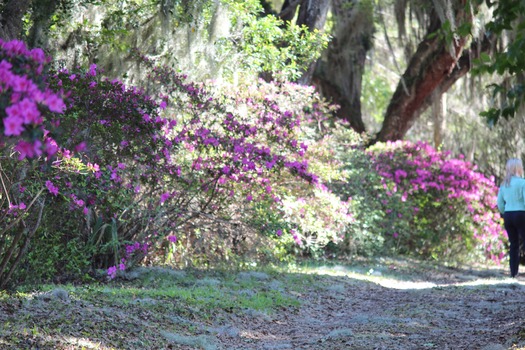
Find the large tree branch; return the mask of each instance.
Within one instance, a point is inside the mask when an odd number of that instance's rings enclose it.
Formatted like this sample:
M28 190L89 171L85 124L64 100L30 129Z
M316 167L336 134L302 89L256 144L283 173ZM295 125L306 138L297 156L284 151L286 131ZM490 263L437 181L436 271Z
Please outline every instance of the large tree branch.
M424 106L428 107L427 102L437 89L446 87L447 83L453 83L454 71L458 66L458 62L463 53L463 48L467 41L467 37L453 37L450 49L445 41L435 34L429 36L418 45L416 52L409 61L407 68L401 79L387 108L382 128L373 142L380 141L397 140L402 139L420 114ZM472 23L472 14L462 6L456 13L457 23ZM434 29L438 20L434 18L429 27L428 33L436 33ZM461 69L456 72L464 74Z
M360 111L361 109L360 100L354 97L358 95L348 96L344 94L340 86L338 86L331 80L326 78L326 73L322 74L314 74L312 83L317 89L321 95L331 99L331 102L336 104L340 107L337 110L337 117L348 122L353 130L359 133L364 133L366 129L361 117Z
M27 42L30 47L37 47L46 48L48 44L48 40L47 36L51 22L52 17L57 9L58 4L58 0L40 0L33 3L33 9L32 18L33 24L30 30L28 35Z
M409 63L409 67L401 79L405 82L407 91L404 89L403 84L399 84L395 92L387 109L384 122L382 128L377 137L377 141L397 140L402 139L415 121L426 101L439 86L441 86L446 79L452 72L458 60L457 55L451 55L446 48L439 44L439 40L435 38L422 42L419 46L418 50ZM457 44L454 49L461 51L461 47Z
M494 36L485 35L481 41L482 42L476 41L472 43L469 49L464 51L453 70L442 82L437 89L441 94L446 93L453 84L468 73L472 68L472 60L479 58L481 53L490 53L494 48L496 37ZM432 105L432 96L428 96L420 108L418 112L419 115Z
M333 20L336 25L333 34L333 38L326 51L326 60L320 60L314 78L314 84L324 97L329 98L341 107L337 110L337 115L340 119L347 120L352 128L359 133L365 132L365 127L361 114L361 97L362 79L367 53L371 48L372 39L374 31L373 16L371 9L359 5L357 0L336 0L332 2L333 8Z

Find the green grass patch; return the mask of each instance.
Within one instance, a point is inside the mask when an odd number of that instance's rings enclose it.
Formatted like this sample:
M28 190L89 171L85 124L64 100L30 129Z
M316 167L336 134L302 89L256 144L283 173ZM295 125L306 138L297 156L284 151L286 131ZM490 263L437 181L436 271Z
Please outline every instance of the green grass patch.
M182 271L160 268L140 268L111 281L73 285L59 285L49 284L20 286L16 292L0 292L0 348L32 348L55 349L81 348L90 349L144 349L169 348L174 342L181 341L179 345L190 344L194 336L196 344L208 342L213 345L213 338L202 337L209 324L226 319L231 315L266 315L300 307L299 299L292 292L312 282L307 274L302 282L301 275L290 277L277 271L204 271L194 270Z

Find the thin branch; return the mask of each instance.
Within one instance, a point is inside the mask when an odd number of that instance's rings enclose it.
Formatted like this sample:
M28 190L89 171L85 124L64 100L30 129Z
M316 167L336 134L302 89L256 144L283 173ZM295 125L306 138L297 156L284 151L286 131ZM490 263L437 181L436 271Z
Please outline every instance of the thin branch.
M383 15L383 11L379 2L378 4L379 14L380 21L382 25L381 26L383 30L385 39L389 50L392 55L394 64L398 73L400 77L400 81L403 87L406 94L409 95L409 92L405 81L397 60L396 57L393 47L391 43L387 32L386 25Z
M2 173L4 172L1 163L0 165L0 180L1 180L5 195L7 199L9 206L10 207L11 207L11 203L7 189L3 179Z
M0 233L0 236L3 236L6 232L17 224L22 218L22 216L20 216L14 221L6 228ZM32 201L27 207L25 210L27 213L34 203L44 190L46 188L42 188L37 194Z
M30 241L40 226L41 221L45 202L43 201L40 206L40 208L37 220L31 232L27 236L22 247L21 248L15 260L11 265L8 273L5 278L2 278L2 273L0 273L0 289L3 289L7 283L10 279L13 273L20 262L21 259L25 254Z

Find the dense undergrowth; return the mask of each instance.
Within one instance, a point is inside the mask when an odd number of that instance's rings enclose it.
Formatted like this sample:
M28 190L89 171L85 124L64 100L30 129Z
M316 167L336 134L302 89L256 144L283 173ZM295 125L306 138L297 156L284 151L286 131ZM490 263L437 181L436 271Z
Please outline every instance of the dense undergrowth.
M48 58L38 49L28 50L21 41L0 42L0 167L0 289L29 281L91 280L103 268L111 279L136 265L169 264L181 267L211 267L218 264L247 265L260 262L287 261L306 256L318 259L393 253L454 262L504 259L503 229L495 205L496 185L464 160L454 158L425 144L389 143L365 150L362 138L331 117L334 107L321 100L312 89L293 84L260 82L233 87L195 83L173 70L136 53L137 63L150 73L143 87L129 87L120 81L105 79L95 64L85 69L51 71Z

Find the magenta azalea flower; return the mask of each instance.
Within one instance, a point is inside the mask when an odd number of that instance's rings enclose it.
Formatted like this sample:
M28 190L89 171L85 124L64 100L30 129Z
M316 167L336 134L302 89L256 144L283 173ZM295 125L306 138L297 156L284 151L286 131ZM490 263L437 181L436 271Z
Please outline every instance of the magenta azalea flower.
M23 124L23 120L21 117L13 115L3 119L4 129L4 134L7 136L11 136L9 135L15 136L20 135L24 130ZM11 106L6 109L6 113L9 108L13 107L15 106Z
M117 270L116 266L111 266L113 267L109 267L107 271L108 276L112 279L116 278Z
M54 185L51 181L47 180L45 184L50 193L57 197L58 194L58 187Z

